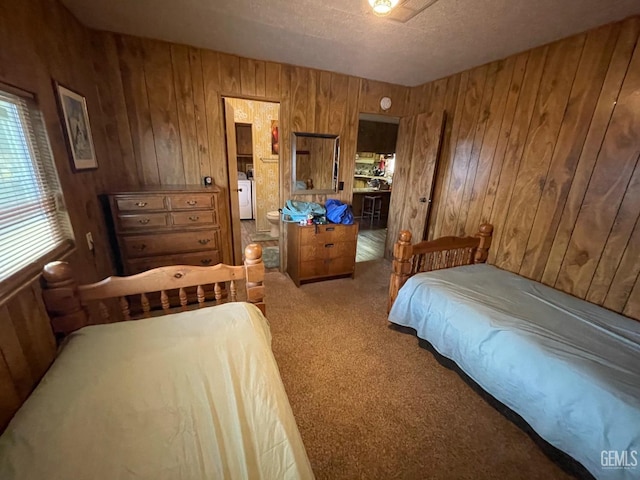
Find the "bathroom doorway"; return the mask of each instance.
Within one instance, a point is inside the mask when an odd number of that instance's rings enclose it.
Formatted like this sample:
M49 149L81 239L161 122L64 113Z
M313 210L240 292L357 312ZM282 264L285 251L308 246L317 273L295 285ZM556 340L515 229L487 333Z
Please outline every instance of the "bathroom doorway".
M279 103L228 97L224 97L227 141L227 154L233 246L235 264L241 264L244 248L250 243L259 243L263 248L263 258L266 268L280 270L280 217L276 213L280 207L279 137L278 132L279 113L280 107Z

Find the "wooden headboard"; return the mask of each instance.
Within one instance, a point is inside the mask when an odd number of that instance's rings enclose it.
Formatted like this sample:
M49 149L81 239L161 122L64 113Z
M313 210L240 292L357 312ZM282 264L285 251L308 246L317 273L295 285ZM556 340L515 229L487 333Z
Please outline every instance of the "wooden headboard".
M459 237L451 236L443 237L430 241L424 241L411 245L412 234L406 230L401 231L398 240L394 246L394 256L390 281L387 313L389 312L397 296L399 290L409 278L417 273L486 262L492 238L493 226L489 224L481 224L477 236L469 237Z
M157 311L168 313L187 309L189 303L196 302L198 307L205 306L209 299L218 304L228 299L233 302L239 299L236 282L245 280L246 301L255 304L265 314L264 291L263 284L265 269L262 259L262 248L257 244L251 244L245 248L244 266L230 266L223 264L209 267L191 266L173 266L161 267L127 277L109 277L99 282L86 285L77 285L71 267L65 262L51 262L43 268L43 299L55 334L59 338L90 324L108 323L136 318L132 306L135 301L139 306L139 317L149 317L156 313L150 292L159 292L157 299ZM117 299L116 315L112 316L113 309L108 305L107 299ZM98 315L90 320L90 304L97 301L97 306L93 309ZM171 304L172 292L176 292L175 305ZM194 292L187 291L190 287Z

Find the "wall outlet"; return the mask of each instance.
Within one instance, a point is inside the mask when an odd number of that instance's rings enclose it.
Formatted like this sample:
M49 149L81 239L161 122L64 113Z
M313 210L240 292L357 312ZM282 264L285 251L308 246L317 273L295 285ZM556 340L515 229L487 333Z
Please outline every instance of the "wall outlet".
M86 239L89 250L89 251L93 251L94 249L94 242L91 231L86 234Z

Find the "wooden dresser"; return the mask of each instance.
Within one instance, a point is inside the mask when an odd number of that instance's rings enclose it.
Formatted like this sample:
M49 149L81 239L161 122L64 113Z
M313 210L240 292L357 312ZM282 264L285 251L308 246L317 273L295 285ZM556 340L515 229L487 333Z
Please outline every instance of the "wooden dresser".
M220 190L216 187L183 186L146 188L138 191L117 192L109 195L109 202L124 275L135 274L155 267L179 264L205 266L214 265L222 261L221 238L219 215Z
M288 223L287 238L287 272L298 287L302 283L344 276L349 276L353 277L355 268L356 248L358 229L358 224L349 225L335 224L302 226L295 223Z

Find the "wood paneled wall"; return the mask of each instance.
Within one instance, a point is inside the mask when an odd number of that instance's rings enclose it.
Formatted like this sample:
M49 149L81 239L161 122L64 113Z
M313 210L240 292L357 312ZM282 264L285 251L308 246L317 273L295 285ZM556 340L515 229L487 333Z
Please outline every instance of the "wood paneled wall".
M110 155L120 165L123 182L133 185L200 183L203 176L210 175L218 185L228 188L228 180L222 102L224 96L280 102L280 203L291 197L291 132L296 131L340 135L341 154L339 180L344 182L344 190L333 196L347 202L351 202L359 112L380 113L396 116L407 115L410 111L410 88L323 71L245 58L213 51L122 35L96 32L92 37L94 52L103 52L107 58L105 64L96 66L100 96L105 115ZM378 102L383 95L393 98L393 105L389 111L383 113ZM296 198L323 202L328 195L303 195ZM230 219L228 207L223 226L228 232Z
M638 44L640 17L635 17L414 88L411 95L414 113L447 110L448 119L428 238L454 234L474 234L480 222L491 222L495 228L489 261L504 269L529 277L640 320L640 163L640 48Z
M109 189L119 176L122 163L109 155L101 107L95 86L95 75L91 58L99 65L105 63L90 48L92 35L58 1L42 0L24 0L18 2L0 1L0 81L36 94L44 119L66 202L76 238L77 248L68 258L80 275L79 281L95 281L113 273L111 253L98 195ZM47 369L55 354L55 345L40 295L40 288L37 279L19 287L11 298L0 301L0 431ZM86 96L99 168L94 171L78 173L72 172L60 122L52 83L53 79ZM85 234L90 231L94 235L95 255L87 249Z
M92 38L94 51L106 53L107 63L95 66L98 73L98 87L107 124L110 150L113 158L122 158L122 175L129 185L200 183L203 176L211 175L218 185L226 186L227 178L222 98L226 96L279 102L281 106L280 135L282 142L281 162L290 166L291 131L300 131L341 135L342 144L349 146L341 155L345 181L353 173L358 112L382 113L378 100L385 95L394 98L394 104L387 114L400 117L409 113L409 88L322 71L270 62L254 60L208 50L128 36L95 32ZM351 199L351 192L346 190L340 194L346 200ZM288 183L284 197L288 198L291 187Z

